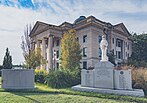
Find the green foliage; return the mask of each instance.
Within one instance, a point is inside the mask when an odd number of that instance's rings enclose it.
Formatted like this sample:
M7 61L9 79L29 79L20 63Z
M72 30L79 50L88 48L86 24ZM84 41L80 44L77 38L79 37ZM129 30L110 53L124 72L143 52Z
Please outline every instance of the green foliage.
M115 61L115 57L113 52L111 50L109 54L108 52L108 57L110 62L115 65L116 65Z
M139 67L140 66L147 67L147 51L146 53L147 49L147 34L143 34L145 33L138 35L135 34L132 36L133 40L132 49L132 55L128 62L129 63L135 65ZM143 65L140 65L141 64Z
M35 69L35 82L46 84L46 78L48 74L48 72L46 70L42 69Z
M12 56L11 58L10 53L7 47L6 52L6 53L4 57L3 64L3 69L12 69Z
M61 67L64 69L73 69L81 66L79 65L81 64L79 64L82 57L81 52L80 45L77 39L77 35L75 30L72 29L68 31L63 35L63 37L61 41L61 52L62 50L61 57Z
M132 79L133 81L132 82L133 88L142 89L145 91L147 90L147 79L146 74L147 76L147 70L144 68L135 68L135 66L132 70Z
M26 68L31 69L35 69L41 65L44 64L46 64L46 61L41 54L41 50L42 49L38 48L35 50L31 50L30 53L28 53L24 55L25 59L25 64Z
M46 103L99 103L97 102L102 103L147 103L147 98L135 97L127 96L123 96L108 94L103 94L91 92L82 92L71 90L71 88L59 89L54 89L42 84L38 84L37 82L36 87L36 88L32 90L11 90L7 91L3 89L0 89L0 102L3 103L21 103L22 101L25 103L32 103L36 102Z
M147 75L146 77L147 73L147 68L140 67L130 66L121 66L120 68L123 70L131 69L132 77L132 87L138 89L144 89L142 90L147 91Z
M65 70L57 70L55 71L51 71L48 76L47 78L47 82L48 86L52 87L53 88L61 88L70 87L74 85L76 85L80 83L80 78L79 73L75 71L76 72L72 72Z

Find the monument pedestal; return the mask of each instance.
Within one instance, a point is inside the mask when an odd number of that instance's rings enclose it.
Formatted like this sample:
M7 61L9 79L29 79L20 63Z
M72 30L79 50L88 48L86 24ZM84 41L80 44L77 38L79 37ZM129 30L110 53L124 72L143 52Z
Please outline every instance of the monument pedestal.
M128 90L132 90L132 81L131 70L113 70L115 71L114 74L114 82L115 80L114 85L115 87L113 88L117 89Z
M93 76L94 80L94 87L103 88L113 89L114 87L114 82L112 81L114 81L113 77L114 73L113 66L114 68L114 65L108 61L103 61L105 62L99 62L95 65L94 74L94 78Z
M94 74L92 73L94 73L93 70L89 70L83 69L81 72L81 84L84 88L84 86L87 87L93 87L94 85L94 79L93 81L94 77L93 79Z
M114 67L112 63L108 61L104 62L98 62L93 70L87 70L83 69L81 72L81 85L73 86L72 89L80 91L92 92L105 93L111 94L124 95L136 96L143 97L144 95L144 93L142 89L132 89L132 85L131 70L114 70Z
M133 96L140 97L144 97L144 93L142 89L138 89L128 90L119 90L109 89L99 88L87 87L83 87L80 85L76 85L78 86L73 86L72 89L77 91L86 92L93 92L105 94L109 94L122 95Z

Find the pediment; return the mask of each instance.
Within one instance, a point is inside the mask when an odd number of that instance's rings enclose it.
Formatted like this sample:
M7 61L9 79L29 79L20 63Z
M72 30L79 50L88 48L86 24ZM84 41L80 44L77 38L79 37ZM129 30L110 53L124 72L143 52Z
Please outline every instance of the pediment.
M114 28L128 35L129 37L130 35L130 33L129 32L123 23L121 23L116 25L115 24Z
M34 26L30 34L30 36L36 35L37 34L45 29L45 28L49 25L42 22L37 21Z

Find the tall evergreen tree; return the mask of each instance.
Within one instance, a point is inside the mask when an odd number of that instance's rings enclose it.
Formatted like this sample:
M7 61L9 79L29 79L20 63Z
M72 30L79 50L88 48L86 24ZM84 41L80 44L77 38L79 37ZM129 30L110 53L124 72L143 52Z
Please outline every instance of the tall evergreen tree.
M61 57L61 67L64 69L74 69L80 66L80 61L82 57L81 52L79 41L77 39L77 35L75 30L72 29L68 31L63 35L63 37L61 41L61 52L62 50Z
M3 68L6 69L12 69L12 56L11 58L10 53L7 47L6 52L6 53L4 57L3 64Z

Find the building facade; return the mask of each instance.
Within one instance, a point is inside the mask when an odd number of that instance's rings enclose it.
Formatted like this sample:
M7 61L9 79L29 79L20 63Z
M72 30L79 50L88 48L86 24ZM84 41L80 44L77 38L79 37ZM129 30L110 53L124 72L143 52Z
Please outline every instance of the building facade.
M34 49L38 47L42 49L41 50L42 55L48 62L43 68L49 69L50 68L59 68L60 62L61 62L59 58L60 56L60 52L61 40L65 32L70 29L74 29L77 31L79 43L81 45L82 53L82 59L80 64L81 68L87 69L90 67L94 67L94 66L101 58L100 42L104 33L106 34L106 38L108 42L108 54L111 50L114 54L116 59L116 63L121 62L126 60L131 56L132 52L132 41L130 38L130 34L127 29L123 23L120 23L116 25L112 25L111 23L107 23L99 20L92 16L87 17L81 16L79 18L74 21L74 23L71 23L65 22L58 26L56 25L47 24L42 22L37 21L32 30L30 34L30 35L32 42L32 48Z

